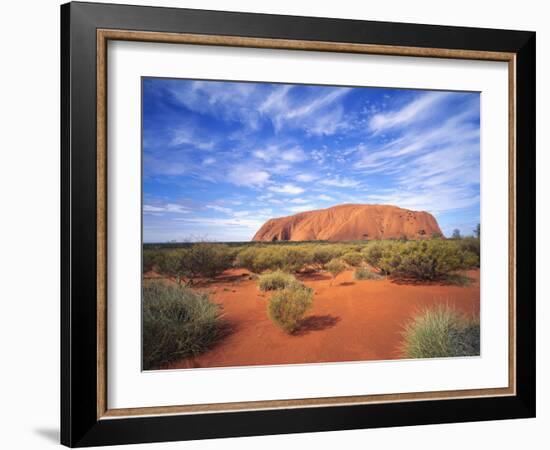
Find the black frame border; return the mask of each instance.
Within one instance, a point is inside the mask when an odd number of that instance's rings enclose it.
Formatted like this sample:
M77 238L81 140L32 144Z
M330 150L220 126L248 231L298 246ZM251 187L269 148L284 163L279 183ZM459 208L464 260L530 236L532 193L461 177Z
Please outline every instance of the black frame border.
M73 2L61 6L61 444L74 447L307 432L535 417L536 408L535 347L535 83L535 56L536 36L533 32L290 16ZM97 198L96 145L96 29L113 29L368 44L504 52L516 53L516 392L516 396L456 399L269 410L104 419L97 419L97 236L96 213Z

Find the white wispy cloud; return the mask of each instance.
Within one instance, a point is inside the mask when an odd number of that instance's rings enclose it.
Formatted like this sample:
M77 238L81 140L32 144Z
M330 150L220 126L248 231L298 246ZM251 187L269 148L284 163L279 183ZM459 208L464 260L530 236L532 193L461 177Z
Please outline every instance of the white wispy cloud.
M288 165L289 164L297 163L305 161L308 157L302 148L296 145L272 144L259 149L252 151L253 156L258 159L265 162L278 161L282 161Z
M296 146L296 147L286 150L281 152L280 157L283 161L292 162L301 162L307 159L307 157L305 153L301 148Z
M277 185L269 186L268 188L270 191L283 194L296 195L300 194L304 192L304 189L298 186L288 183L289 184Z
M192 129L192 124L185 127L174 131L173 136L170 142L170 145L175 146L185 145L202 150L212 150L215 144L214 140L206 139L202 136L195 133Z
M302 182L307 183L313 181L318 178L317 176L310 173L303 173L296 175L296 179L298 182Z
M295 198L290 200L290 203L301 204L305 204L309 202L309 200L304 198Z
M466 109L462 110L459 114L450 116L442 122L435 122L430 126L405 132L399 137L380 147L361 151L359 160L353 166L358 169L390 169L394 167L403 165L404 157L423 154L436 148L463 145L473 142L478 143L480 134L479 126L469 121L478 113L479 109L478 103L471 102Z
M317 95L307 98L297 99L290 97L291 89L287 86L280 86L263 102L259 109L262 114L270 118L276 130L280 130L284 127L301 128L312 134L332 134L342 127L343 109L339 106L334 106L351 90L347 88L339 88L327 90L323 95Z
M226 214L233 214L233 210L230 208L229 208L214 204L209 204L205 206L208 209L214 210L220 212L222 212Z
M266 170L245 164L237 164L230 169L227 178L228 181L238 186L257 187L262 187L270 180L270 174Z
M377 132L408 124L414 121L418 121L424 113L430 113L431 108L437 103L447 98L449 94L445 92L429 92L421 95L417 98L400 109L386 113L379 113L374 115L370 121L369 125L371 130Z
M297 213L301 212L310 211L317 209L316 205L312 204L301 204L303 205L292 206L285 208L289 211L293 213Z
M320 200L327 201L333 201L334 199L334 198L328 195L324 194L321 194L316 197Z
M272 110L280 110L286 107L288 102L286 97L292 88L292 85L283 85L274 89L269 95L261 104L258 109L261 113L265 113Z
M170 203L158 205L144 204L143 207L143 213L183 213L185 214L190 212L190 209L184 206L178 204Z
M231 121L239 122L252 129L256 128L258 124L258 112L251 105L256 104L263 95L260 86L252 83L245 83L233 82L229 84L225 82L203 81L195 81L181 86L175 85L172 90L173 96L189 109L203 114L207 113Z
M191 218L174 218L175 221L198 224L205 225L203 226L209 225L222 226L243 228L248 229L255 230L259 228L263 223L262 221L251 219L240 218L236 217L232 218L220 218L198 217Z
M335 177L321 180L321 184L328 186L336 187L341 188L351 188L356 187L360 185L360 181L350 178L337 176Z

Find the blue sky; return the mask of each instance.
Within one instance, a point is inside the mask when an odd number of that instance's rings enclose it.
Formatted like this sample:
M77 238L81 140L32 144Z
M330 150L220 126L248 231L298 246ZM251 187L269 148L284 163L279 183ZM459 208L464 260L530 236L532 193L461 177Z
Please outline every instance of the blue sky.
M247 241L267 219L344 203L388 204L432 213L448 237L456 227L468 235L479 221L480 102L479 93L469 93L361 87L339 87L284 84L143 78L143 242L163 242L175 240Z

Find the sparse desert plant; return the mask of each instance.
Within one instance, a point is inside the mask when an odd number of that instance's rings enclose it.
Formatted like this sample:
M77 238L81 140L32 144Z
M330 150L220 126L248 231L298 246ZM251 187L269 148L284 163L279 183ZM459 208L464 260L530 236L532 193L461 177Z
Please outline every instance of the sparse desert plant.
M190 284L195 277L202 277L213 278L232 266L234 255L234 251L224 244L206 243L195 243L186 248L182 248L160 252L155 258L155 264L162 275L174 277L180 285L182 278L188 278Z
M144 250L142 256L143 273L145 273L156 269L158 265L158 261L162 258L161 252L153 250Z
M246 247L239 251L238 252L234 264L237 267L245 268L252 272L257 273L255 269L254 262L255 252L259 247L255 248L251 246L252 247Z
M312 263L322 268L332 259L337 256L338 250L330 246L324 245L314 246L311 252L311 257Z
M479 319L465 317L449 306L439 306L427 310L413 318L406 326L403 334L404 338L404 353L407 358L424 358L470 356L480 355L480 334Z
M190 246L185 252L182 261L186 273L193 277L201 276L209 278L213 278L232 266L234 257L234 253L227 245L211 243L197 243Z
M377 280L382 278L381 276L376 273L371 271L368 269L364 267L360 267L355 270L354 275L354 279L359 280Z
M353 252L349 252L345 253L342 257L342 260L347 264L354 267L360 266L363 261L363 257L360 253L356 251L351 251Z
M301 269L311 262L311 254L304 248L296 247L292 247L288 246L281 249L282 253L282 257L283 263L281 268L286 271L291 272L299 271Z
M243 267L255 273L261 273L267 270L283 270L289 272L294 272L299 270L311 262L312 260L311 252L305 247L301 248L297 246L283 245L278 244L270 246L251 246L240 251L237 255L235 263L238 267Z
M474 233L474 237L479 240L480 238L480 225L479 222L473 231Z
M271 320L280 327L287 333L293 333L298 329L299 323L307 311L312 306L313 296L313 290L300 284L295 284L290 287L278 291L273 294L268 303L268 314Z
M339 259L333 259L326 265L326 269L331 273L332 277L332 279L330 285L331 285L338 275L344 271L346 267L344 263L344 262Z
M291 274L280 271L274 271L276 272L267 273L263 274L258 277L258 286L261 291L279 290L289 287L297 282L296 278Z
M155 369L168 362L204 352L223 336L225 325L218 305L210 301L206 294L194 292L190 289L172 285L158 280L144 283L143 291L143 366L145 370Z
M479 267L479 257L475 252L475 243L467 241L463 243L464 239L454 240L435 239L431 240L385 243L377 243L367 247L363 253L367 262L374 267L379 269L381 273L395 277L408 277L428 281L445 278L455 271Z
M379 243L370 243L363 251L364 257L367 263L375 267L379 267L380 261L384 254L384 250L385 250L383 245Z
M156 260L160 273L166 276L175 278L177 283L180 284L183 277L188 275L187 269L184 264L186 254L186 250L170 250L162 253Z
M460 240L459 245L460 247L463 251L471 253L475 255L479 258L480 254L480 239L475 237L465 237ZM479 262L478 260L478 264L479 266Z

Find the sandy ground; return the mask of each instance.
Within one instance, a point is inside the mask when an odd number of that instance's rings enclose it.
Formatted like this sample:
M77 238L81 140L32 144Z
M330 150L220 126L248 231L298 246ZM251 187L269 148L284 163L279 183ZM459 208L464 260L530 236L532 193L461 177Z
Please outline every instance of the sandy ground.
M286 334L270 321L267 314L267 305L270 294L259 291L256 281L249 279L247 270L236 269L227 271L210 284L199 287L204 291L209 292L212 300L222 305L225 319L229 321L232 332L212 349L197 357L176 361L165 368L182 368L216 367L347 361L397 359L403 357L400 350L403 326L413 315L426 308L441 304L447 304L468 315L479 314L479 270L466 272L475 282L465 287L436 284L426 285L399 283L385 279L357 281L353 279L351 270L340 274L330 287L330 275L322 273L297 276L307 285L313 288L315 293L312 308L306 315L299 331L293 335Z

